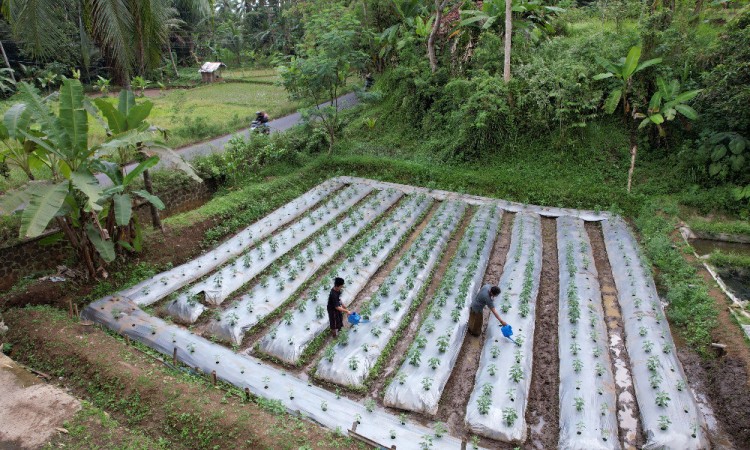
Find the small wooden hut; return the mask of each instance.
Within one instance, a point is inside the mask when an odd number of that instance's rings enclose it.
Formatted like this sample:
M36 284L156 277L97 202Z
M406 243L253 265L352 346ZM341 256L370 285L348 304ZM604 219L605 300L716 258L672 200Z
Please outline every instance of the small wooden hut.
M200 67L199 72L202 77L202 81L206 83L210 83L221 80L221 69L227 66L223 63L219 62L206 62Z

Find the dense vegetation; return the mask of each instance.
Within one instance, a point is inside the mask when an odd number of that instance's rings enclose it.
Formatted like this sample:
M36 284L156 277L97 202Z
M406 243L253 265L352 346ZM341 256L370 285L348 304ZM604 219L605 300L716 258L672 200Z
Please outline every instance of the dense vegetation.
M359 175L547 205L615 210L634 218L659 210L662 202L742 220L750 215L750 34L750 9L740 2L610 0L606 1L494 0L481 2L438 0L239 1L163 0L148 3L16 1L3 4L4 51L9 57L0 84L7 97L0 170L14 178L3 189L15 188L33 177L52 180L56 184L20 189L30 196L4 195L3 221L30 235L41 233L48 222L69 221L69 238L85 242L92 275L110 259L129 256L140 247L140 226L125 213L128 195L151 194L113 174L122 191L93 189L90 177L104 167L136 159L150 167L155 161L147 149L164 145L142 125L122 128L113 112L117 102L88 99L82 92L116 90L116 84L142 92L147 87L177 87L197 84L197 63L219 59L233 67L233 83L253 85L241 98L234 89L219 96L225 85L174 91L141 103L156 125L173 129L171 144L184 144L236 129L245 121L264 85L275 95L283 86L290 98L265 98L269 109L282 114L301 104L305 126L271 137L233 138L226 153L200 158L193 163L200 177L221 189L234 190L225 202L237 201L236 193L257 185L266 176L284 175L287 183L302 175L303 185L336 174ZM374 88L359 92L362 105L346 112L316 104L336 98L360 75L375 78ZM217 240L247 220L241 208L228 208L222 226L207 233L208 240ZM643 233L662 234L669 226L639 221ZM202 95L224 102L217 111L204 103L187 104ZM688 286L695 275L664 280L668 286ZM246 67L277 67L279 75L256 71L247 78ZM32 205L14 219L7 217L25 198ZM206 110L211 119L185 112L189 110ZM706 304L706 295L696 291L696 304ZM661 269L682 270L671 262ZM55 33L33 32L55 26ZM56 208L41 208L52 200ZM121 5L128 13L114 14Z

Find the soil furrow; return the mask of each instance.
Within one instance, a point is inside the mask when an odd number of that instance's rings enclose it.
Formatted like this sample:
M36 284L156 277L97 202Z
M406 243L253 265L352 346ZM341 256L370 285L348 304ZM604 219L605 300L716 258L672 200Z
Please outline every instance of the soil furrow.
M243 351L249 354L254 354L253 348L255 344L269 329L276 321L281 314L289 308L297 303L299 299L306 297L310 289L314 289L326 276L331 269L341 263L346 257L343 253L339 253L336 257L319 268L307 281L302 288L293 294L286 302L282 304L272 313L265 317L263 321L252 328L245 334L242 344ZM369 224L350 240L347 245L356 242L369 231L377 227L393 213L397 209L401 206L407 197L404 196L386 210L375 220ZM340 252L347 247L344 246L337 250Z
M434 273L420 304L407 328L403 332L402 338L395 346L388 361L384 365L384 369L377 379L373 381L368 396L374 398L382 405L382 399L381 394L391 374L400 367L405 354L415 337L424 317L424 313L451 261L456 252L462 237L476 211L474 207L467 207L463 217L456 230L445 248L443 255L436 267Z
M534 351L532 375L526 418L529 425L528 446L538 449L550 449L557 448L559 437L559 363L558 340L559 278L558 256L555 219L542 218L542 237L543 259L539 293L537 301L534 340Z
M399 262L403 256L427 225L441 203L436 201L427 212L425 216L421 222L415 225L410 235L406 237L400 246L392 256L381 265L365 286L353 300L347 304L347 308L353 311L357 309L364 301L372 296ZM320 352L324 350L333 338L329 336L321 347L317 354L310 358L310 361L302 367L302 372L307 373L313 366L317 364L320 358Z
M436 419L445 423L452 434L458 436L469 435L466 429L464 420L467 406L473 388L485 337L486 326L498 324L497 320L491 316L489 310L485 308L484 315L484 324L482 335L478 338L466 334L454 368L442 394ZM495 241L488 266L484 275L483 284L497 284L502 273L510 245L514 215L504 211L498 236ZM494 448L494 444L489 445Z
M641 448L644 441L639 420L640 416L636 400L630 368L630 360L625 344L625 334L622 316L618 300L618 295L607 255L600 223L588 222L584 224L590 240L602 296L603 307L607 326L609 347L611 359L613 365L612 370L615 376L615 384L617 399L617 412L619 428L620 441L624 449L630 449Z

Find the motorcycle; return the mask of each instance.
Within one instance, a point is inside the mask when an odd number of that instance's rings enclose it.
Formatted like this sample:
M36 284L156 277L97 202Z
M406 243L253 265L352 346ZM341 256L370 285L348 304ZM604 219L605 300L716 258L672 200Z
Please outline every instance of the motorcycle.
M268 124L256 119L251 122L250 129L251 133L255 133L269 135L271 131L270 127Z

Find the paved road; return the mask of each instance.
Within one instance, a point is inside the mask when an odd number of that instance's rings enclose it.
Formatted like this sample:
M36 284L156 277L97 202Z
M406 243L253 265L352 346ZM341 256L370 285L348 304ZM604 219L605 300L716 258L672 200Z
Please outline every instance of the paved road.
M189 161L200 155L223 152L226 144L234 135L241 135L248 138L250 134L250 128L245 128L234 133L226 135L203 142L183 147L175 150L180 156ZM276 132L280 131L284 131L302 122L301 114L297 112L271 121L270 120L269 125L272 131ZM355 93L350 93L338 98L338 108L339 110L348 108L358 103ZM96 176L102 186L110 186L111 182L107 176L101 173ZM137 165L133 163L125 167L126 173L131 172ZM156 167L163 167L161 162Z

